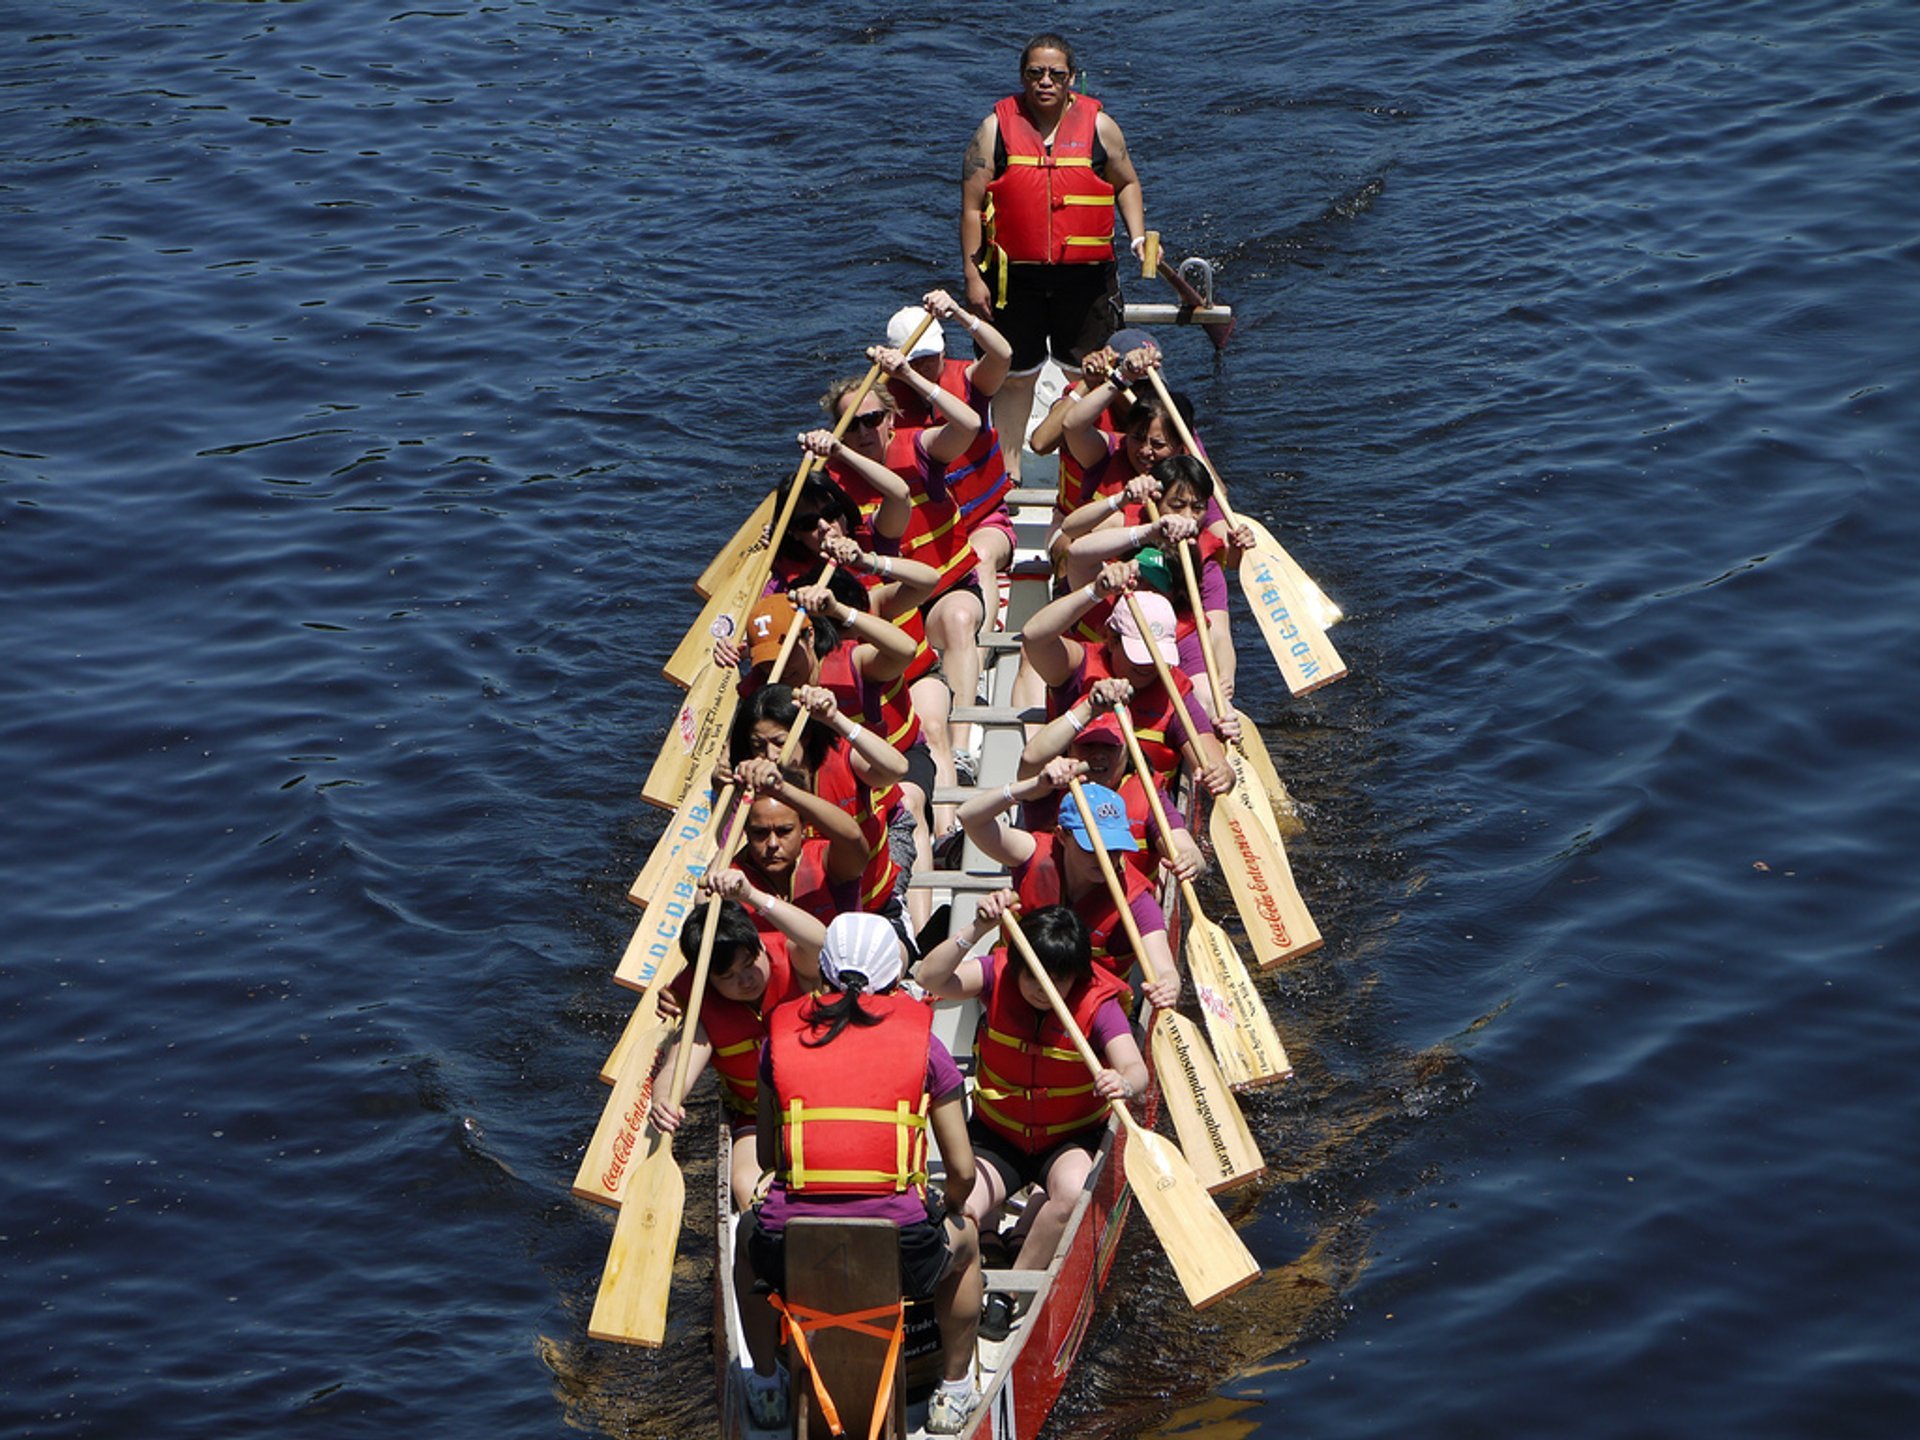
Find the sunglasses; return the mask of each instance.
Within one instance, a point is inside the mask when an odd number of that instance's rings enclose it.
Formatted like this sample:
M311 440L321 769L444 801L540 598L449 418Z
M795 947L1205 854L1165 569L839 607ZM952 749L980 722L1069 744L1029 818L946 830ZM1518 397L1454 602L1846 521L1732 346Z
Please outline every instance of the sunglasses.
M889 413L884 407L856 414L851 419L850 428L876 430L889 417Z
M1032 83L1051 78L1056 84L1063 84L1070 78L1072 71L1065 69L1036 66L1029 66L1024 71L1024 78Z

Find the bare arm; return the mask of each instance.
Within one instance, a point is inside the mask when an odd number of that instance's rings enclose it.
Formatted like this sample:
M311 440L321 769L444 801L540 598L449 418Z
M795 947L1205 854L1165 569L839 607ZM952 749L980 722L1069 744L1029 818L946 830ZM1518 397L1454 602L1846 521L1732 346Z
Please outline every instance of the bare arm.
M1017 905L1017 894L1008 888L983 897L968 928L957 932L927 953L915 970L915 980L939 999L954 1000L973 998L982 992L984 978L982 964L969 954L985 936L998 928L1000 915Z
M1045 605L1029 619L1022 633L1022 651L1036 672L1049 685L1061 685L1071 677L1084 653L1084 646L1065 635L1096 601L1132 589L1137 581L1137 567L1131 561L1105 567L1097 580Z
M772 760L755 759L742 762L737 773L754 794L773 796L790 806L815 832L829 841L827 872L831 883L844 883L858 878L864 872L868 851L856 820L838 807L801 786L788 783Z
M968 376L975 391L982 398L989 398L998 392L1009 371L1012 354L1010 342L990 323L960 307L945 290L933 290L923 297L923 307L940 318L966 328L981 354L968 368Z
M963 158L961 180L962 195L959 228L962 273L966 278L967 303L969 308L982 317L989 316L991 309L990 289L976 262L983 243L983 213L987 196L987 187L992 178L992 158L998 134L996 118L990 113L981 123L970 140Z
M818 956L825 940L825 927L819 919L782 898L755 887L744 873L734 868L721 871L709 870L702 881L702 890L738 901L761 914L789 940L788 954L793 967L810 986L819 980ZM696 1062L701 1060L701 1052L697 1050L692 1055Z
M982 427L981 417L961 399L912 369L901 352L877 346L868 354L886 368L891 378L919 396L931 413L939 417L940 422L921 432L920 441L930 459L943 464L959 458L977 438Z
M862 455L834 437L830 430L822 429L803 433L798 438L803 449L824 459L832 459L856 473L883 497L872 523L875 534L896 540L903 536L911 514L911 494L906 480L881 463Z
M1096 119L1096 129L1107 156L1106 179L1116 190L1114 200L1131 241L1139 241L1146 233L1143 192L1120 128L1104 110Z

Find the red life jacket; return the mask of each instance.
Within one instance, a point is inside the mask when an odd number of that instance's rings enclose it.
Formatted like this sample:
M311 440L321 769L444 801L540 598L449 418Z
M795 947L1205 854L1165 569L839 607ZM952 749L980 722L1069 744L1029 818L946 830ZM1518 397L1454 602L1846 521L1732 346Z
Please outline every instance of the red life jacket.
M1061 843L1056 833L1033 834L1035 853L1013 872L1012 880L1024 913L1052 904L1068 903L1087 925L1095 964L1117 976L1126 976L1136 961L1119 911L1114 905L1103 881L1072 901L1065 898L1061 865L1055 848ZM1145 880L1130 867L1115 867L1130 902L1149 888Z
M1178 698L1170 697L1156 675L1143 686L1136 684L1134 696L1126 705L1144 754L1162 788L1166 789L1183 762L1183 745L1192 728L1185 698L1193 693L1192 682L1176 664L1168 666L1178 692ZM1106 645L1121 643L1109 630L1102 644L1086 644L1080 670L1063 685L1047 689L1047 708L1054 719L1086 697L1095 682L1112 676Z
M948 465L946 477L948 492L959 508L961 525L969 536L998 509L1013 487L1011 478L1007 475L998 432L986 425L963 455Z
M933 566L939 577L930 598L940 595L972 573L977 561L967 541L967 528L962 519L959 506L947 486L945 469L919 451L915 440L923 431L896 427L883 463L909 483L911 514L897 547L900 556ZM860 511L870 526L884 498L859 474L829 462L829 472Z
M1110 1104L1093 1093L1092 1078L1073 1042L1051 1011L1036 1011L1019 992L1017 978L1026 962L1010 959L1004 949L996 952L998 959L993 988L976 1039L976 1086L973 1112L985 1126L1032 1156L1052 1148L1063 1137L1101 1124L1109 1113ZM1064 999L1082 1035L1090 1034L1096 1013L1107 1000L1129 995L1128 984L1098 967Z
M827 838L815 836L805 840L791 872L788 892L780 897L826 924L846 906L844 894L837 896L828 876L828 860L832 842ZM763 944L780 965L788 965L787 937L758 911L752 911L752 919ZM736 858L732 867L747 875L758 887L779 894L769 877L749 862L743 850Z
M766 1033L766 1018L776 1007L807 993L792 967L784 945L779 951L768 950L771 966L767 988L757 1003L738 1002L710 987L703 1000L700 1021L713 1047L712 1065L721 1082L723 1103L734 1113L752 1117L756 1112L759 1052ZM684 1006L690 997L692 974L688 969L670 986Z
M1010 261L1051 264L1112 262L1115 188L1092 168L1100 102L1084 95L1072 95L1049 148L1027 116L1021 96L1011 95L999 101L994 110L1006 159L1006 171L988 184L993 240Z
M1075 509L1122 490L1130 477L1124 454L1124 444L1113 430L1109 412L1102 411L1098 429L1108 438L1108 454L1090 466L1083 466L1063 440L1059 448L1059 468L1055 506L1056 520L1062 520Z
M839 740L815 774L815 793L856 819L868 848L868 860L860 881L860 909L876 914L883 910L897 883L898 867L890 847L889 819L902 803L898 785L890 786L884 791L875 791L862 782L851 766L850 746Z
M910 696L906 676L884 683L871 681L859 672L852 659L859 637L851 637L820 660L815 683L833 691L838 708L905 754L922 733Z
M898 992L861 998L867 1012L884 1015L882 1023L868 1027L848 1025L828 1045L802 1045L802 1037L817 1035L803 1020L817 1006L814 996L782 1005L769 1017L768 1044L775 1103L780 1125L779 1170L789 1195L886 1195L924 1189L927 1176L927 1114L931 1103L926 1088L933 1014L931 1007Z

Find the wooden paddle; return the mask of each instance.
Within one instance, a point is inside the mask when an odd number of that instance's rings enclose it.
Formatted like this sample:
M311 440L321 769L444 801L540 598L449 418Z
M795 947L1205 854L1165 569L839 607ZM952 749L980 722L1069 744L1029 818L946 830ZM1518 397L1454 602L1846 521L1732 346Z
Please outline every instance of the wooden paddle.
M1243 558L1240 569L1241 586L1269 649L1292 694L1302 695L1340 678L1348 672L1317 616L1337 610L1270 534L1255 527L1256 548ZM1215 483L1215 498L1230 528L1245 523L1231 508L1218 471L1198 448L1156 367L1147 372L1183 445L1205 464Z
M619 1213L588 1327L590 1338L656 1347L663 1343L669 1294L685 1202L685 1181L672 1152L673 1137L648 1124L638 1160L629 1169ZM677 1103L684 1099L689 1063L717 928L720 899L716 894L709 903L673 1075L667 1094Z
M1264 1173L1265 1164L1226 1079L1213 1056L1189 1022L1174 1011L1155 1011L1150 1020L1149 1037L1155 1072L1162 1078L1162 1092L1189 1163L1211 1192L1247 1183ZM1158 977L1126 894L1101 837L1081 781L1070 782L1070 795L1082 818L1107 887L1147 983L1152 984Z
M1253 981L1224 931L1205 914L1191 880L1179 881L1188 909L1187 962L1216 1057L1231 1087L1236 1090L1277 1082L1291 1074L1291 1065L1270 1016ZM1177 858L1171 841L1172 829L1128 712L1123 705L1115 710L1133 765L1146 790L1163 848L1169 859Z
M1208 832L1258 963L1264 970L1319 949L1323 940L1294 882L1283 844L1260 817L1261 810L1271 815L1270 805L1246 786L1240 785L1214 799Z
M1180 297L1182 304L1192 309L1205 309L1208 303L1206 297L1193 287L1177 269L1161 257L1156 267L1157 273L1169 283ZM1231 317L1223 322L1201 322L1216 350L1224 349L1233 332L1236 321Z
M683 689L689 689L710 659L715 640L736 637L745 615L760 597L755 591L756 583L763 591L765 583L747 556L741 568L725 579L703 606L699 616L662 667L662 674Z
M694 591L704 599L712 596L734 574L742 568L747 556L763 544L774 516L778 495L777 491L770 491L730 540L714 557L693 584Z
M1178 1149L1163 1138L1139 1125L1125 1103L1112 1106L1125 1128L1126 1144L1118 1154L1122 1172L1162 1246L1191 1305L1202 1309L1258 1278L1260 1268ZM1002 928L1044 990L1055 1013L1085 1063L1096 1076L1104 1068L1079 1029L1016 919L1010 911L1001 917Z
M1252 795L1264 792L1265 806L1256 810L1271 821L1270 828L1278 841L1302 833L1304 829L1284 782L1280 779L1260 731L1245 713L1236 711L1240 727L1239 736L1228 745L1228 755L1240 776L1238 783L1249 785Z
M570 1186L577 1197L618 1206L624 1200L633 1157L642 1144L665 1045L675 1026L660 1015L657 1006L658 995L683 967L658 967L626 1025L614 1052L621 1060L613 1076L613 1086Z
M1216 716L1224 716L1231 706L1221 680L1213 647L1210 623L1207 618L1194 562L1193 542L1189 541L1175 546L1197 631L1210 688L1215 702L1211 709ZM1161 517L1157 504L1149 498L1146 507L1149 518L1157 524Z

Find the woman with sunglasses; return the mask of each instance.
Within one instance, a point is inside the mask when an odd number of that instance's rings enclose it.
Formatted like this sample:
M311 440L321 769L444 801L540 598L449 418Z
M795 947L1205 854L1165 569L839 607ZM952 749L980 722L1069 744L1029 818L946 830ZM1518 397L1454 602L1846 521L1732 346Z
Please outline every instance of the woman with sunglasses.
M1117 206L1136 256L1146 235L1142 189L1120 128L1096 101L1069 88L1076 72L1071 47L1057 34L1043 33L1028 41L1020 60L1021 91L1002 99L976 129L963 159L960 240L969 307L1001 330L1012 346L1011 372L994 400L994 424L1006 441L1008 470L1016 479L1038 373L1049 354L1072 380L1083 357L1102 346L1120 323L1121 301L1115 258L1113 213Z

